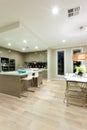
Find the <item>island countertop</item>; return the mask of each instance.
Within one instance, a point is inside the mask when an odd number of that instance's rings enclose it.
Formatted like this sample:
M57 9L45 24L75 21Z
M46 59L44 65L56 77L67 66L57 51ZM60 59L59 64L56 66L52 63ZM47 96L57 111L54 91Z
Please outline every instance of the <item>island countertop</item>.
M20 74L16 71L11 71L9 72L0 72L0 75L8 75L17 76L21 76L26 75L30 72L26 71L26 73L22 73Z

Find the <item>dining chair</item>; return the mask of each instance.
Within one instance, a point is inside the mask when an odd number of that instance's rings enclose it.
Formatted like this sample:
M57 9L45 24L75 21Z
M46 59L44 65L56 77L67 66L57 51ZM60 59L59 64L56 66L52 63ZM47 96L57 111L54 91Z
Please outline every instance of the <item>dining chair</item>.
M86 93L82 90L81 85L82 87L82 83L74 82L70 82L66 81L66 87L65 94L65 98L67 106L70 104L84 106L85 101L86 97Z

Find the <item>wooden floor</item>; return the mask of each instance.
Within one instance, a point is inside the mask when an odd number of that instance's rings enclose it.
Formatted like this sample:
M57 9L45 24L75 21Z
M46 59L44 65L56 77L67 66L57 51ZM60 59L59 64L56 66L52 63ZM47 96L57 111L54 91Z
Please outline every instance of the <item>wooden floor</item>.
M15 97L2 94L0 94L0 130L87 130L87 109L86 107L82 107L71 105L68 108L66 105L63 101L64 97L65 86L65 82L64 80L60 80L58 81L44 81L42 86L36 89L34 93L28 92L25 93L25 97L17 98Z

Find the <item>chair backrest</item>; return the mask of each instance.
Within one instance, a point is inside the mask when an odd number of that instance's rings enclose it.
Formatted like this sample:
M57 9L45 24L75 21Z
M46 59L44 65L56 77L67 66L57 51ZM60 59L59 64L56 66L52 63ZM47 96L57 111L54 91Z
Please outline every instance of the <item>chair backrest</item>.
M38 71L36 71L31 75L34 77L38 77L39 75Z
M67 88L71 91L76 91L80 92L81 91L81 87L79 86L82 85L76 82L69 82L69 88Z
M29 72L27 77L29 78L32 77L32 72Z
M39 76L39 72L36 72L35 75L35 77L38 77Z

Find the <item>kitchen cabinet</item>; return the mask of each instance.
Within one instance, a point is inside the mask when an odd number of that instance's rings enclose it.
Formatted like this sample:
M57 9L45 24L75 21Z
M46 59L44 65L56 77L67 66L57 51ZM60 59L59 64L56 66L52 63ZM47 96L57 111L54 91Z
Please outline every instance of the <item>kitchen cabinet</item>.
M14 71L15 69L15 59L10 59L5 57L1 57L0 60L1 71Z

